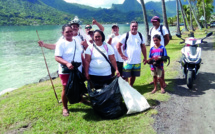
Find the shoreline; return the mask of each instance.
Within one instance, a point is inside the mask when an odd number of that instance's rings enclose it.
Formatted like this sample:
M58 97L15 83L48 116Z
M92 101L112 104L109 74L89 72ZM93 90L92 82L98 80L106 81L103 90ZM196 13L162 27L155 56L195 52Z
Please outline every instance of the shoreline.
M9 92L11 92L19 88L10 88L0 91L0 96L5 94Z
M9 92L11 92L15 90L21 88L19 87L17 88L8 88L1 91L0 92L0 96L5 94ZM23 86L35 83L39 83L45 81L50 80L49 75L48 75L44 77L43 77L38 80L38 82L35 82L23 85ZM58 72L59 71L56 71L50 74L52 79L53 80L59 77Z

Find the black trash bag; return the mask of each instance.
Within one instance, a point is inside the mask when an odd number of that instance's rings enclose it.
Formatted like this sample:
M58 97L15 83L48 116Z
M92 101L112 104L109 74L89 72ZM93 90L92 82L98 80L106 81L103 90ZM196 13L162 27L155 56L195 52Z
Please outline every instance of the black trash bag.
M82 98L82 96L86 91L87 93L86 85L85 87L84 81L86 80L85 77L78 69L80 63L72 63L74 67L74 69L70 71L70 74L69 79L66 86L66 96L70 104L72 104L80 102Z
M124 108L122 108L122 98L119 87L118 82L118 78L116 78L109 84L104 84L102 89L95 89L94 86L95 83L91 81L88 81L88 89L87 89L89 94L91 103L94 110L97 114L104 118L109 119L117 118L123 114Z

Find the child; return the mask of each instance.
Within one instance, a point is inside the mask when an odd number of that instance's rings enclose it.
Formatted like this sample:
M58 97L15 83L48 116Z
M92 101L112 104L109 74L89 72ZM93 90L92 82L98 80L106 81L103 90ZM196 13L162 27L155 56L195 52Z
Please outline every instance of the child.
M160 83L161 89L161 93L165 93L164 87L164 83L165 83L163 79L161 78L163 69L163 63L162 61L159 65L155 65L157 66L151 64L150 66L151 68L151 73L153 77L154 87L154 88L151 93L153 94L154 93L157 91L157 81L161 82ZM167 53L165 47L160 44L161 40L161 39L160 35L157 34L153 36L153 40L155 44L150 50L149 58L157 58L163 56L167 56Z

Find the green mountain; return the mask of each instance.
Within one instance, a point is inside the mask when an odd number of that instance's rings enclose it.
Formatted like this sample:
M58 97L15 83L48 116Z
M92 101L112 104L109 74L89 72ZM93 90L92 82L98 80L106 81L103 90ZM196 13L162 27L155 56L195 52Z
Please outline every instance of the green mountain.
M69 21L74 17L74 15L59 11L53 8L48 6L39 0L1 0L0 3L0 25L38 25L38 24L42 25L61 24L67 23Z
M42 25L59 24L63 24L68 23L76 14L84 24L91 23L93 17L102 23L124 23L129 22L133 20L136 20L143 23L143 17L142 10L138 11L134 8L129 11L125 12L115 8L108 9L96 8L91 7L78 4L68 3L62 0L0 0L0 25ZM161 16L159 12L153 11L147 11L147 15L148 19L155 15ZM128 5L130 5L129 0L125 0L123 8L128 8ZM139 4L136 0L132 0L132 4L137 5Z
M141 4L136 1L138 0L125 0L123 4L112 4L112 5L111 9L117 9L118 10L127 13L125 12L138 11L142 11Z
M120 4L115 6L117 7L116 8L106 9L99 8L95 8L78 4L70 3L66 3L65 1L61 0L41 0L41 1L49 6L64 12L77 15L85 24L87 23L91 23L93 17L100 22L107 23L124 23L129 22L133 20L138 20L139 22L143 22L142 8L141 10L135 10L135 8L141 8L140 4L136 1L138 0L125 0L121 8L119 8L116 6L121 6ZM148 11L147 14L149 18L150 18L155 15L160 15L158 12L154 11ZM119 9L129 9L126 12ZM131 3L132 5L133 8L131 8ZM137 7L133 6L134 5L138 6Z

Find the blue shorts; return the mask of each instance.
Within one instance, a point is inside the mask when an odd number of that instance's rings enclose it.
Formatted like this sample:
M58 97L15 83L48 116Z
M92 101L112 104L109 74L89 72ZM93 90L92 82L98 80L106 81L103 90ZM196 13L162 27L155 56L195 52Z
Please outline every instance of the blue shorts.
M130 64L124 63L123 66L123 77L126 78L133 76L140 76L141 64L142 63L136 64Z

